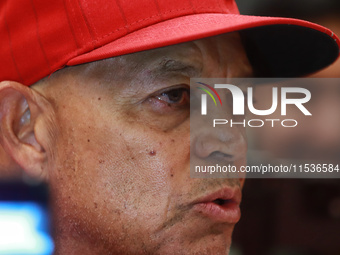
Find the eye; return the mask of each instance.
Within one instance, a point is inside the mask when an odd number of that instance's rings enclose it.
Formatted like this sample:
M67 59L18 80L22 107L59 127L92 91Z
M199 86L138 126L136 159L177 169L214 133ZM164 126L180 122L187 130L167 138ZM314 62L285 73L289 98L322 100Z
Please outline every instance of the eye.
M148 98L148 102L155 111L162 112L169 112L177 110L189 109L190 107L190 90L188 86L182 85L184 86L176 86L159 91L156 92Z
M161 94L156 96L157 99L164 102L168 104L168 106L175 105L180 106L178 105L182 105L188 103L189 99L189 89L183 88L175 88L170 90L162 92Z

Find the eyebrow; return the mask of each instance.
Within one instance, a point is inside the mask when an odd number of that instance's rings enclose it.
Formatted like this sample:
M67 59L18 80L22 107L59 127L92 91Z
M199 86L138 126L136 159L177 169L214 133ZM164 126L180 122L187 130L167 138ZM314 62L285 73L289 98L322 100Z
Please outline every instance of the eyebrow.
M177 60L173 59L164 59L158 66L155 70L151 71L157 75L165 75L171 73L179 73L187 76L191 78L197 77L201 77L202 68L199 68L193 65L191 65L182 61Z

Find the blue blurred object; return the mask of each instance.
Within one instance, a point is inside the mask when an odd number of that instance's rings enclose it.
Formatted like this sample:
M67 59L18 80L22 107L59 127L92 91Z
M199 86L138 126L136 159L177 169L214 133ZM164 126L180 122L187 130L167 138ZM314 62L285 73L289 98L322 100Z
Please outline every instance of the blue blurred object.
M33 202L4 202L0 202L0 255L49 255L53 253L53 249L54 247L53 242L48 230L49 222L48 223L47 211L40 204Z

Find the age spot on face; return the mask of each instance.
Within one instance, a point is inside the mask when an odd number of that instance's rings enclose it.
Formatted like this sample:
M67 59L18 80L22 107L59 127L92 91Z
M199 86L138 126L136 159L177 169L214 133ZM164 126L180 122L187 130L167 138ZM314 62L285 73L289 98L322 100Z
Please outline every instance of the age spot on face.
M170 177L173 178L174 176L174 169L172 168L171 167L169 171L170 173Z
M156 155L156 151L155 150L151 150L149 153L150 156L155 156Z

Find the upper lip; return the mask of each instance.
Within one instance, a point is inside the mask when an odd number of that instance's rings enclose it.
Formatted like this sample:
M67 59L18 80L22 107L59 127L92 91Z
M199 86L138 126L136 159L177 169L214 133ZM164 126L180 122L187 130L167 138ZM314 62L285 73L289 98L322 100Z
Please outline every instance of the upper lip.
M194 201L193 204L205 203L214 202L218 200L222 200L234 203L238 205L241 203L242 196L241 189L238 187L226 187L220 189L215 192L212 192L207 195L200 198Z

